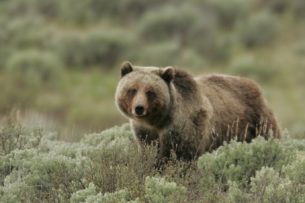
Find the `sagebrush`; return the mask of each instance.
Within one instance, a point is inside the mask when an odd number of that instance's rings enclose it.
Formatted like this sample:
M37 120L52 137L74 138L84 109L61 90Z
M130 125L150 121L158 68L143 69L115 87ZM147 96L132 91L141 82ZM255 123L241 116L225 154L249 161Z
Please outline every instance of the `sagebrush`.
M266 140L259 138L249 144L233 141L211 153L207 153L200 157L198 161L184 162L171 158L162 170L155 168L157 148L153 146L146 146L140 152L132 136L128 124L118 127L114 127L100 133L88 134L79 142L71 143L58 140L56 133L43 130L30 130L18 125L2 127L0 133L0 202L140 202L294 202L304 202L305 186L304 180L305 162L305 140L300 140L296 142L290 138L280 140Z

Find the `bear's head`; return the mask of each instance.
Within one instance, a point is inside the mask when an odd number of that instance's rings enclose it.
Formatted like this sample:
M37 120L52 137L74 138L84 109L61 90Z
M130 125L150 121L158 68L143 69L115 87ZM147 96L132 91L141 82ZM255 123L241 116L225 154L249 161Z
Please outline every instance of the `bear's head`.
M129 62L124 62L121 68L121 78L117 87L115 96L116 104L119 110L127 117L138 121L142 121L148 123L146 124L154 125L167 116L170 110L172 100L171 97L171 90L170 86L175 74L174 68L170 67L163 68L153 67L142 67L134 66Z

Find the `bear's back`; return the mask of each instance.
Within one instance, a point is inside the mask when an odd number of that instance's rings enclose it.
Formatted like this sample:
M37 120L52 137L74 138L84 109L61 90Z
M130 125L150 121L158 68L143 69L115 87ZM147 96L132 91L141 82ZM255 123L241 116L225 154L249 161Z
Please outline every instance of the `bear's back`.
M219 134L226 136L224 139L230 139L231 136L238 136L238 140L244 140L249 141L258 134L257 129L261 122L267 122L271 127L275 134L275 137L280 137L280 135L277 123L271 110L268 108L261 91L257 83L250 79L236 76L217 74L211 74L209 75L203 75L195 78L196 81L200 88L202 95L208 98L213 108L213 115L211 121L213 124L213 129L218 135L219 142L223 142L223 138L219 137ZM248 132L245 131L246 128Z
M257 83L251 79L235 76L226 75L220 74L210 74L208 75L203 75L196 78L195 79L200 87L202 92L207 95L211 102L217 102L214 100L221 100L225 103L233 102L237 104L250 106L261 105L260 103L262 99L262 94L260 89Z

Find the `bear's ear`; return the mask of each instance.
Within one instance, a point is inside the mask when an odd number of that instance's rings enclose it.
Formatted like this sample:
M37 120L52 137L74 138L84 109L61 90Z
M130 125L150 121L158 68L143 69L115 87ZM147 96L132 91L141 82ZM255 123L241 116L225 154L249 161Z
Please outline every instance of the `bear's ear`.
M131 63L127 61L123 63L121 67L121 77L122 77L129 73L133 71L133 67Z
M168 83L169 83L173 80L174 76L174 68L169 66L169 67L164 68L164 69L161 74L161 78L162 78Z

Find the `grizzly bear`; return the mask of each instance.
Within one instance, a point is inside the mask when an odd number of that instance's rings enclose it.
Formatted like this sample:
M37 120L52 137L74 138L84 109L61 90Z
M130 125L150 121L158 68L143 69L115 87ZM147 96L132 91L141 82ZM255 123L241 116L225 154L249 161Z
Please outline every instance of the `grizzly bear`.
M134 66L129 62L124 62L121 68L121 78L118 84L115 97L117 107L130 121L133 132L139 142L140 146L153 143L158 143L158 155L159 159L168 158L173 151L178 159L187 160L195 159L204 152L208 152L233 139L240 141L249 142L258 135L268 138L272 136L276 138L280 138L281 134L279 126L273 113L267 104L258 85L253 81L249 79L241 77L218 74L211 74L194 77L186 71L170 67L161 68L157 67L144 67Z

